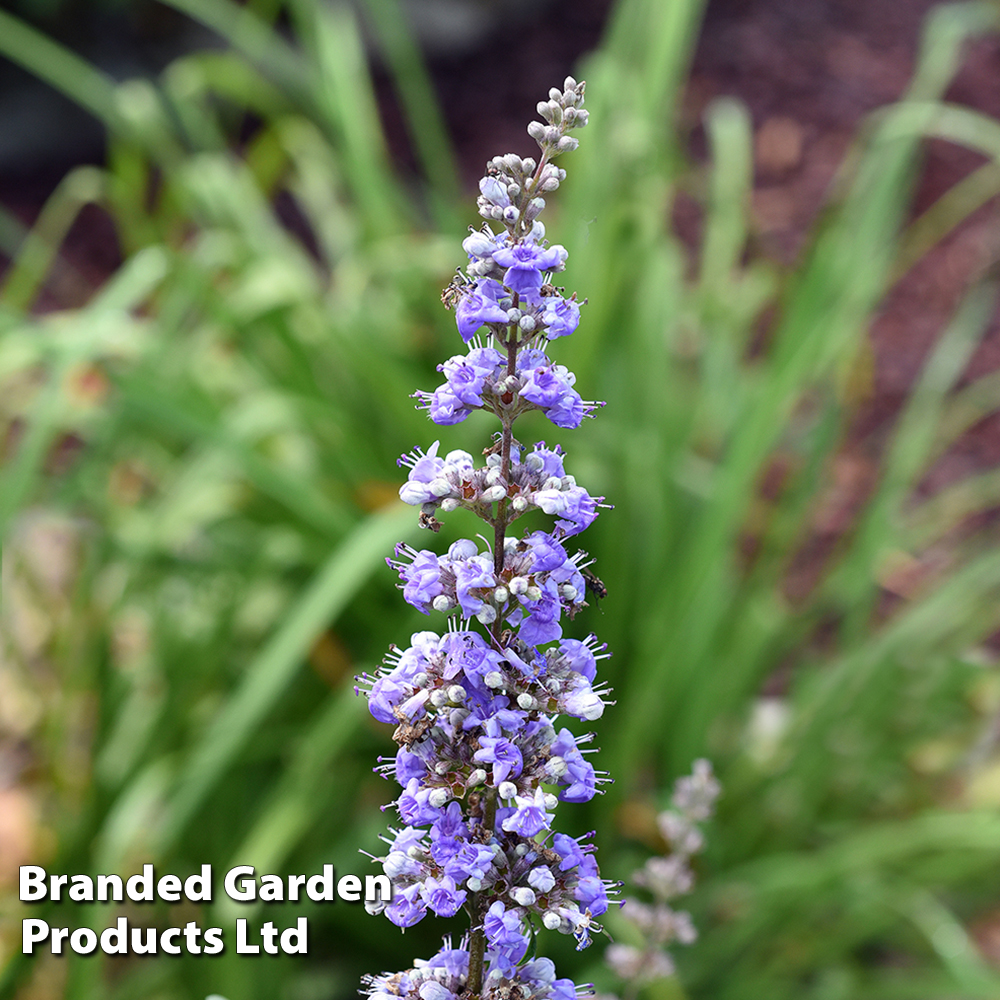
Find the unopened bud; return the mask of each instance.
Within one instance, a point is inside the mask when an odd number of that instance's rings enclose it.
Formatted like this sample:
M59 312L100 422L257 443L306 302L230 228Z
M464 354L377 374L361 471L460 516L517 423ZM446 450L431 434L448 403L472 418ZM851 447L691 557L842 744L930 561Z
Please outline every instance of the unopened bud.
M435 689L430 695L430 702L434 707L439 708L443 706L448 700L446 693L440 689Z
M572 151L578 148L579 144L579 140L571 136L564 135L556 142L556 151L561 153Z
M524 497L519 495L513 498L511 506L519 513L527 509L528 505L528 501Z
M525 691L518 696L517 703L522 710L529 711L533 710L536 706L535 699Z
M557 756L553 756L545 763L545 773L553 778L558 778L565 774L568 769L568 765L564 758Z
M466 699L467 695L466 689L461 684L454 684L448 688L447 693L448 700L453 703L458 704L462 702Z
M441 808L447 804L451 797L450 791L445 788L436 788L428 795L428 804L434 808Z
M542 589L536 585L529 585L526 590L525 593L526 598L531 601L537 601L542 599Z
M507 602L509 595L507 589L503 587L497 587L494 591L494 600L497 605L502 605Z
M565 584L560 588L562 596L568 601L573 602L576 602L578 592L576 588L570 584Z
M483 502L490 503L503 499L506 495L507 490L503 484L496 484L483 491L480 498Z
M478 892L482 887L482 882L479 878L470 877L465 884L470 892Z
M484 625L488 625L495 621L497 616L494 608L489 605L484 605L483 607L475 616L480 623Z
M546 127L543 123L534 121L528 124L527 131L529 136L539 142L542 142L546 131Z
M497 671L488 671L484 677L484 682L488 688L496 690L502 688L504 683L503 677L501 673Z
M517 787L514 783L507 781L502 781L498 787L498 795L503 799L512 799L517 793Z
M553 911L547 911L542 918L542 922L544 927L549 930L554 930L558 929L562 921L560 915Z
M454 605L451 599L445 595L442 594L435 597L432 602L433 609L440 612L447 612L451 610Z
M471 772L466 782L467 787L474 787L483 783L486 779L486 771L480 767Z
M527 333L533 332L536 327L536 322L534 318L528 315L523 315L518 324L521 330Z
M444 499L440 505L442 512L448 513L457 509L462 504L458 498L449 497Z
M537 899L533 890L527 887L516 887L511 889L509 895L518 905L526 907L534 904Z

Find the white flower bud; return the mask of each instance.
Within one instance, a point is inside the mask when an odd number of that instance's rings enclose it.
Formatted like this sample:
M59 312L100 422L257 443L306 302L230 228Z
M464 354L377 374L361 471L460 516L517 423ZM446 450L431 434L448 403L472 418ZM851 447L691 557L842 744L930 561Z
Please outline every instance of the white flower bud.
M434 610L441 612L449 612L454 606L454 602L448 597L442 594L435 597L431 603Z
M434 766L434 771L437 775L442 776L447 773L448 769L448 764L444 761L438 761Z
M553 793L544 793L544 805L547 810L555 810L558 804L558 799Z
M542 589L536 585L531 585L526 588L525 595L530 601L536 601L540 600L542 596Z
M522 577L513 577L510 581L508 587L511 593L516 596L521 596L525 594L528 588L528 582L526 578Z
M454 684L448 688L447 695L449 701L456 704L463 702L467 696L466 688L459 684Z
M482 609L475 616L479 622L485 625L488 625L495 621L497 616L496 611L491 605L484 605Z
M544 459L536 452L531 452L525 459L523 464L531 471L534 472L540 471L544 465Z
M489 671L484 677L484 682L486 686L494 690L503 687L504 682L502 674L498 671Z
M562 486L562 479L558 477L552 476L546 480L542 486L542 490L561 490Z
M522 162L522 169L527 174L533 173L537 165L535 160L531 157L526 157Z
M451 797L450 790L445 788L436 788L428 795L428 804L434 808L441 808L447 804Z
M500 462L495 465L488 468L485 479L487 485L491 486L496 484L500 479L502 475L502 471L500 467Z
M536 703L534 698L525 691L518 696L517 701L518 706L523 710L530 711L536 708Z
M436 708L440 708L448 701L447 694L442 689L436 689L430 693L430 703Z
M467 787L474 787L481 784L485 781L487 776L485 770L481 768L477 768L471 772L466 782Z
M518 539L515 537L509 536L504 539L504 548L505 552L514 550L518 544Z
M438 478L434 480L429 484L428 488L431 493L438 497L447 497L453 492L451 484L445 479Z
M441 504L441 510L446 513L456 510L461 504L460 500L458 498L448 497L443 500Z
M528 845L525 843L519 843L515 849L514 853L518 857L522 857L528 853L529 849Z
M498 794L501 799L512 799L517 793L517 786L512 782L504 781L500 783L498 790Z
M540 122L532 121L527 127L527 131L530 137L539 142L543 141L543 137L545 136L546 126Z
M506 487L502 484L498 483L489 487L481 493L480 499L484 502L490 503L498 501L502 499L506 496Z
M494 600L497 605L502 605L507 602L509 595L507 589L501 586L494 589Z
M422 688L428 683L428 673L421 671L413 676L412 683L416 688Z
M492 469L500 467L502 463L502 455L494 453L487 456L486 461L486 466Z
M512 502L512 506L514 510L520 513L527 509L528 505L528 501L524 497L519 495L513 498Z
M534 904L537 899L533 890L527 887L515 887L510 890L509 896L519 905L526 907Z
M478 892L482 887L482 882L479 878L470 877L465 884L470 892Z
M566 773L568 769L568 765L564 758L557 756L553 756L545 763L545 773L549 776L556 779L560 777Z
M575 602L577 597L577 592L576 588L569 584L564 584L560 589L563 597L568 601Z
M556 142L556 152L568 152L577 149L579 145L579 140L571 136L564 135Z
M535 330L536 324L534 318L528 315L526 315L521 317L518 324L521 330L529 333Z
M549 930L554 930L558 929L562 921L561 917L555 911L547 911L542 918L542 922L544 927Z

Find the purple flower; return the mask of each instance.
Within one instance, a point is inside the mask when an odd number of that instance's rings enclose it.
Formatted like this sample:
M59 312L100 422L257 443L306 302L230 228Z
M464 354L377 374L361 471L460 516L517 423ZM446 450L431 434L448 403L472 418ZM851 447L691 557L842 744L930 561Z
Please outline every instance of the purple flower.
M513 815L503 822L502 827L505 831L515 833L527 838L533 837L544 829L549 829L554 814L545 810L545 793L541 787L537 787L533 796L515 796L516 809Z
M474 754L474 760L492 765L492 774L494 785L506 780L512 773L516 777L521 774L523 763L522 755L516 746L506 738L484 736L479 739L481 749Z
M475 287L464 294L456 307L455 314L459 332L464 342L468 343L481 326L488 323L504 324L508 322L507 312L496 301L503 293L503 289L495 280L486 278L477 282Z
M545 327L546 338L551 339L572 334L579 327L580 317L580 311L579 304L574 300L557 296L546 298L540 318Z
M469 618L483 609L483 600L470 592L475 588L489 588L495 586L496 579L493 572L492 557L479 555L457 563L454 567L456 582L456 595L464 615Z
M529 373L526 382L519 392L522 397L544 409L556 406L566 394L573 392L572 387L576 377L561 365L546 365L534 369Z
M435 423L441 425L454 425L462 422L470 415L471 411L454 393L448 385L438 387L432 394L420 394L422 403L420 408L426 408L431 420Z
M424 880L421 890L421 895L427 905L438 917L451 917L462 907L467 895L466 891L458 889L454 879L446 874L440 881L431 877Z
M500 248L493 253L493 260L501 266L507 268L504 278L504 284L513 291L520 294L534 291L540 288L543 282L542 272L561 267L567 256L564 248L560 246L545 248L529 243L523 243L512 246Z
M410 887L394 892L392 902L387 906L385 911L390 921L403 929L419 922L426 915L426 906L420 895L420 885L416 884Z

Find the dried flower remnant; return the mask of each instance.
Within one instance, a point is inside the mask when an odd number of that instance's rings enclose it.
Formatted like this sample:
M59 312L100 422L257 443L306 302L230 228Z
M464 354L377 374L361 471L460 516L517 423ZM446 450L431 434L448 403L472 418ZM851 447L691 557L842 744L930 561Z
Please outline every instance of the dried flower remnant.
M588 557L566 545L593 522L604 504L567 474L562 449L539 442L528 448L513 437L515 419L537 410L560 428L575 428L602 404L584 400L574 387L575 375L548 355L551 343L578 329L581 303L550 282L566 266L567 250L547 243L539 213L566 175L552 160L578 144L569 131L587 124L583 84L569 78L537 107L543 120L528 127L542 151L537 160L509 154L491 159L481 183L477 209L486 222L462 243L469 263L442 295L467 350L438 366L446 381L414 396L433 422L446 427L463 421L477 408L494 414L501 424L480 463L464 450L439 454L440 442L401 456L408 475L399 496L420 509L419 524L438 531L438 515L464 508L492 527L491 539L460 539L442 553L400 544L388 564L398 573L404 599L425 614L451 615L445 632L417 632L406 649L393 648L380 672L358 678L374 718L396 726L397 752L377 769L403 789L392 805L400 821L384 838L388 850L376 860L393 882L393 898L370 907L404 929L432 914L445 918L465 910L472 926L455 948L449 939L437 955L403 972L367 977L363 992L375 999L452 1000L456 997L573 1000L591 989L557 977L551 960L531 956L534 935L545 928L574 936L578 949L588 945L617 886L601 878L589 835L575 839L555 829L559 802L587 802L609 778L588 761L590 735L578 736L556 722L561 714L590 722L602 716L610 692L597 681L597 662L609 654L593 635L581 640L564 637L564 623L586 605ZM532 508L554 518L551 529L508 535L509 525Z

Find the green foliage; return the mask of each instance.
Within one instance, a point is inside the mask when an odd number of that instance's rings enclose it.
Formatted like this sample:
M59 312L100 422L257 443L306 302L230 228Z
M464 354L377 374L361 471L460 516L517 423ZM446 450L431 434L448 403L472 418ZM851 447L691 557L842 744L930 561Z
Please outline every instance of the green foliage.
M51 871L130 872L149 859L165 872L253 863L261 871L363 870L357 848L374 850L388 791L369 771L390 741L351 693L352 676L425 622L395 599L383 559L395 541L416 536L414 511L394 503L397 455L438 436L412 408L409 392L436 384L433 363L458 341L437 296L455 266L466 209L421 62L393 7L371 1L426 178L418 207L387 161L356 22L346 6L289 2L295 45L268 26L266 4L171 0L171 5L220 32L230 47L181 57L156 80L115 83L10 15L0 12L0 51L77 100L108 126L108 166L71 172L27 235L4 219L0 238L15 248L0 307L0 408L12 445L0 477L0 515L6 536L7 696L20 698L19 735L32 748L38 857ZM869 324L895 282L916 259L1000 189L1000 123L943 101L967 38L998 26L995 4L959 4L934 10L908 94L864 124L796 267L785 271L748 251L752 150L749 116L736 100L719 100L707 110L708 166L690 165L672 123L703 6L696 1L621 0L602 47L582 68L591 115L549 231L571 251L566 285L589 298L580 332L558 350L586 395L610 404L570 445L570 465L617 505L587 536L610 596L576 624L608 641L618 704L601 723L602 762L617 782L580 820L598 829L606 876L625 877L638 816L701 754L713 759L725 790L693 908L703 938L680 958L682 977L649 997L996 997L1000 982L972 945L968 923L995 903L1000 867L996 746L988 738L1000 707L1000 678L981 645L998 627L1000 556L979 513L999 505L997 472L973 475L928 498L917 490L929 468L967 428L996 407L996 375L956 388L996 306L996 280L975 275L886 440L875 481L808 588L788 584L831 496L864 370ZM350 996L360 972L399 967L435 945L419 926L405 940L348 906L312 908L310 962L186 959L25 961L8 940L3 995L42 986L68 998ZM39 291L68 274L58 248L82 207L96 202L111 215L124 253L122 268L82 306L36 311ZM967 144L990 160L913 222L907 214L926 136ZM671 208L679 189L694 195L703 210L701 243L694 254L671 230ZM892 598L885 581L900 564L921 572ZM573 961L600 980L598 948ZM202 923L230 922L235 913L216 904ZM242 147L236 141L249 115L258 123ZM451 429L449 448L473 440ZM82 918L104 927L104 910Z

